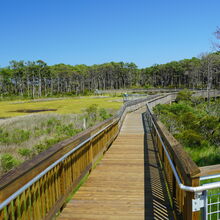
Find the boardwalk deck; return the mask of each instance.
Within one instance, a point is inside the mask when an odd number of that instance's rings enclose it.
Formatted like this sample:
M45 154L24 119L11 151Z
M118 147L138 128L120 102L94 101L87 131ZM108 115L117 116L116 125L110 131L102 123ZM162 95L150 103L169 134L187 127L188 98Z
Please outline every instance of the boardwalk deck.
M153 146L151 136L145 132L142 120L142 115L144 108L127 115L124 122L120 133L97 167L93 170L88 179L77 192L64 209L58 219L61 220L68 220L72 219L76 220L89 219L117 220L152 219L174 219L169 206L168 196L165 187L163 174L159 166L157 154Z

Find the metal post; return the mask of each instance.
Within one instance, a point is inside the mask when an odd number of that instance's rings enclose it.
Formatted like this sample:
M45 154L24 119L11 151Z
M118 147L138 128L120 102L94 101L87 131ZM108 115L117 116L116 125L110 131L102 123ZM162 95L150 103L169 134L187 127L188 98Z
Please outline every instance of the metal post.
M208 218L208 209L207 211L208 207L208 201L207 194L207 190L205 190L204 192L203 190L204 202L204 207L202 213L202 218L203 220L207 220Z

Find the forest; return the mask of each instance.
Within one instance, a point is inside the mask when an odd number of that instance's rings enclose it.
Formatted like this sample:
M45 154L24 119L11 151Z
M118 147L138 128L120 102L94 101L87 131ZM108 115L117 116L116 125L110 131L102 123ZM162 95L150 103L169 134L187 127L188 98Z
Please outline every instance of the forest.
M50 66L45 62L41 60L33 61L11 61L9 66L0 69L0 93L2 98L6 96L17 96L31 98L44 97L60 95L85 95L94 92L96 89L101 90L127 88L174 88L211 89L220 88L220 52L214 52L216 53L204 54L198 58L194 57L190 59L184 59L179 61L175 61L164 64L157 64L150 67L140 69L133 63L113 62L90 66L82 65L74 65L58 64Z

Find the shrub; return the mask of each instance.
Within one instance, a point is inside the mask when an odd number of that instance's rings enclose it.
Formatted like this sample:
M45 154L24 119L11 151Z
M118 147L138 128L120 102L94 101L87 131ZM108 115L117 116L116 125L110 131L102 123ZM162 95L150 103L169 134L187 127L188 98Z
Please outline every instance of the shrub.
M18 152L19 154L27 159L27 158L31 158L32 154L32 150L27 148L22 148L18 149Z
M21 143L28 140L30 137L30 131L26 130L18 129L16 129L12 135L11 140L12 143Z
M23 142L28 140L30 137L30 133L31 135L30 131L26 130L18 129L16 129L12 132L10 132L6 130L6 131L1 130L0 135L0 142L6 144L10 144L14 143L19 144Z
M93 104L91 105L87 108L85 110L89 118L90 118L95 121L97 118L98 109L98 105L97 104Z
M41 143L39 144L34 146L33 149L33 154L37 155L38 154L44 151L48 148L45 144Z
M102 120L105 120L109 118L110 117L112 116L103 108L101 108L100 107L99 114Z
M33 147L33 154L37 155L38 154L46 150L53 145L57 143L61 140L63 139L59 137L54 138L47 139L42 143L38 144Z
M181 115L183 113L189 112L193 112L193 110L190 106L185 103L172 103L174 104L170 105L168 110L173 113L177 115Z
M176 101L190 101L193 93L190 91L186 89L185 89L181 91L177 94Z
M183 124L185 128L191 129L196 128L196 126L198 122L198 120L195 114L191 112L185 112L187 113L183 113L179 118L178 116L179 121Z
M192 147L201 147L202 141L203 143L203 138L200 134L193 130L189 129L187 130L182 131L184 132L179 133L176 135L174 136L179 139L180 139L182 143L183 143L187 146Z
M7 153L6 153L2 155L0 159L1 161L2 168L5 172L10 170L15 167L21 163L22 162L14 158L11 154Z

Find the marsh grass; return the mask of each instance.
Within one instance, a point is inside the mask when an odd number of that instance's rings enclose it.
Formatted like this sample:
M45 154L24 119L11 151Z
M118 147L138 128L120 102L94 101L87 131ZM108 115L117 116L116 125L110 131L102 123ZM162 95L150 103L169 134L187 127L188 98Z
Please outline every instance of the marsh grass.
M118 97L94 96L88 96L84 97L64 98L44 99L34 100L30 100L4 101L0 102L0 118L6 118L25 115L29 114L31 113L26 113L23 111L38 110L43 110L46 112L36 113L34 114L47 114L51 111L45 111L49 109L53 109L54 110L50 112L53 113L55 109L57 114L76 114L83 113L84 110L89 106L93 104L98 104L96 105L101 106L106 109L112 109L116 110L120 108L122 105L122 98Z
M39 114L32 114L24 116L16 117L0 121L0 175L1 175L26 160L30 159L34 156L44 151L53 145L65 139L73 136L78 133L84 129L94 125L95 124L112 116L115 112L115 110L107 110L98 106L98 105L94 104L84 109L84 113L78 114L59 114L55 113ZM86 128L84 124L86 120Z

